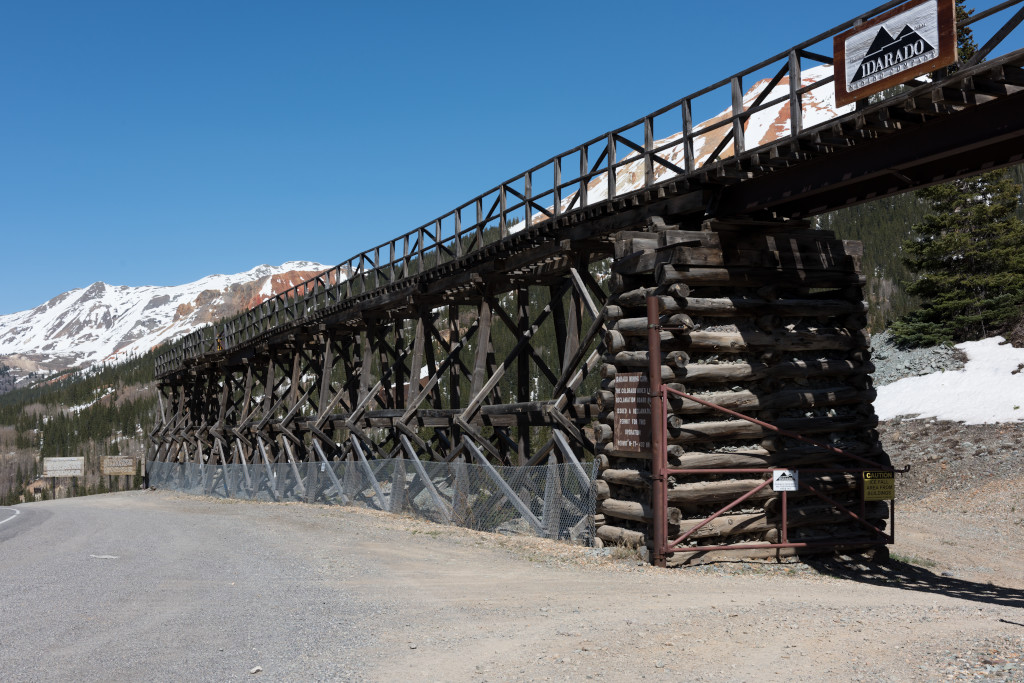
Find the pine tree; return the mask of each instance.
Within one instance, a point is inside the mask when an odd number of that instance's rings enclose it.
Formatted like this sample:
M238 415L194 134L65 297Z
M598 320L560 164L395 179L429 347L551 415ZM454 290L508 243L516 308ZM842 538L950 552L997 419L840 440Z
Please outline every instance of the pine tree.
M921 277L907 287L908 292L921 298L922 306L891 327L897 342L913 346L977 339L1008 331L1024 314L1024 222L1017 215L1021 200L1021 188L1006 172L993 172L918 191L918 196L930 202L935 212L913 228L919 237L904 244L906 264Z

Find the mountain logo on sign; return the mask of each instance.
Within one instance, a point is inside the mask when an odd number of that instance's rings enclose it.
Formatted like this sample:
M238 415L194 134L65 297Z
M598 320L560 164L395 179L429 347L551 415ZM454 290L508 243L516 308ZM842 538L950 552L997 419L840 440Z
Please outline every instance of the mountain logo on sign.
M903 68L892 69L908 62L919 63L926 60L920 58L936 49L907 24L895 38L883 27L881 27L856 71L853 82L862 80L889 70L899 71Z

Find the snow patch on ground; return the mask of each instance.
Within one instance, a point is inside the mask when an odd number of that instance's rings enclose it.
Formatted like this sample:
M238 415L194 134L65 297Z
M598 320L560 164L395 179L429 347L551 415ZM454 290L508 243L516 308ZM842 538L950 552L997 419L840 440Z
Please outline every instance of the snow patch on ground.
M964 343L955 346L967 355L968 359L963 370L941 372L915 377L909 377L878 388L878 395L873 406L880 420L886 420L901 416L912 416L977 424L1008 422L1024 422L1024 369L1024 350L1005 343L1003 338L998 336L984 340Z

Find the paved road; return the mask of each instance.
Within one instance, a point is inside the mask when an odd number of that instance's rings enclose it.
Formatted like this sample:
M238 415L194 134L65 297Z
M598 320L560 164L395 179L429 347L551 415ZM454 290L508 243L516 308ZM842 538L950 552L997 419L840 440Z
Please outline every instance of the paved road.
M134 492L28 504L1 511L0 549L0 681L529 681L533 680L666 681L932 681L952 674L1009 666L986 680L1018 681L1024 672L1024 592L901 566L868 576L829 577L806 567L719 566L669 571L608 559L597 552L536 539L511 539L367 511L315 506L201 499L162 492Z
M308 514L290 517L288 506L218 505L186 501L181 505L160 494L130 493L21 505L17 517L0 508L0 547L0 681L85 680L242 680L254 666L262 666L276 680L358 680L363 677L355 652L374 646L375 624L384 604L367 593L343 589L344 578L372 574L375 566L365 555L340 552L336 539L317 544L310 534Z

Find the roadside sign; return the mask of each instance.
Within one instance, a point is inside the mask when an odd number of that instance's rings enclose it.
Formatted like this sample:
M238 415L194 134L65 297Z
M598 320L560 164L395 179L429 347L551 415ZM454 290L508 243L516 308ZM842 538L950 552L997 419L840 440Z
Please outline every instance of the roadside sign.
M84 476L84 457L47 457L43 459L43 477L65 477Z
M836 104L842 106L956 62L957 58L954 0L912 0L834 37L834 76Z
M894 476L894 472L883 471L879 472L863 472L864 485L863 490L863 499L866 501L871 501L894 500L895 496Z
M616 376L615 384L614 441L616 450L635 452L643 452L652 449L652 423L650 389L650 382L646 373L621 373Z
M773 471L773 490L778 492L782 491L786 491L790 492L798 490L798 483L799 475L797 470L782 469Z
M110 476L125 475L134 475L136 471L136 458L129 456L101 456L101 474Z

